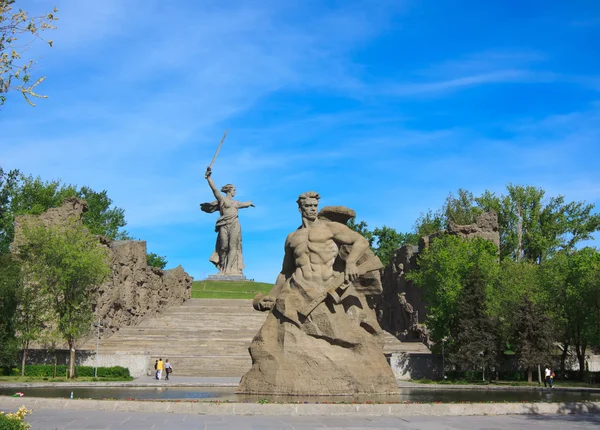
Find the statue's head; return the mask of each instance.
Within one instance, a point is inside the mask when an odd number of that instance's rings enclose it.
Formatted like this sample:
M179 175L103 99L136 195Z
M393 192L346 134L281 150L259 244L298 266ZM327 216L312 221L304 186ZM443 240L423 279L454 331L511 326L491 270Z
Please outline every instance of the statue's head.
M236 193L236 189L234 185L232 184L226 184L228 185L224 185L221 189L221 193L222 192L226 194L229 194L233 197Z
M300 195L297 201L299 210L303 217L311 221L317 220L318 210L318 204L320 197L318 193L312 191L308 191Z

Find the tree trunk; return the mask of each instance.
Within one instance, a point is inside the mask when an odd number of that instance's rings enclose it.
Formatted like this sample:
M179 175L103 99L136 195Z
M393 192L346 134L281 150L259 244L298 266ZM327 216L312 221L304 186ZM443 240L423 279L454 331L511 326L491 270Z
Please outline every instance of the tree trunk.
M561 364L560 362L561 374L560 376L564 381L565 377L565 364L568 353L569 343L565 341L564 343L563 341L563 350L561 356Z
M538 364L537 368L538 372L538 384L540 384L541 386L542 381L541 370L541 366Z
M520 206L517 206L518 225L517 226L517 236L518 240L517 249L516 261L520 263L522 252L522 237L523 233L522 231L523 219L521 215L521 210Z
M69 343L70 354L69 379L73 379L74 378L75 366L75 352L74 341L70 340Z
M25 365L27 356L28 348L26 345L23 350L22 357L21 376L25 376Z
M527 378L529 383L533 382L532 381L532 369L533 368L529 367L527 369Z
M56 378L57 374L57 354L55 350L54 355L54 365L53 374L53 378Z
M586 379L585 378L585 359L586 345L576 345L576 350L579 366L579 378L582 380Z

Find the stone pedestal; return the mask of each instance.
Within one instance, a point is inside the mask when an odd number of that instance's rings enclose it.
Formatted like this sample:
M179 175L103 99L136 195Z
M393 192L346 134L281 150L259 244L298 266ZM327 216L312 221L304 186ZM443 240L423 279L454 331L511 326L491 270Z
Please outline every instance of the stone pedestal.
M247 281L247 278L243 275L222 275L216 274L214 275L208 275L207 279L204 280L208 281Z

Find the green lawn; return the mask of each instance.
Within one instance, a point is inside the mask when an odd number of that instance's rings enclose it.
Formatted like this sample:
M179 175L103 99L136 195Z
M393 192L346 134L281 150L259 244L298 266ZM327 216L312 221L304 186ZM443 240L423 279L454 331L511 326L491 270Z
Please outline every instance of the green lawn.
M273 286L273 284L245 281L238 282L230 281L194 281L192 287L192 298L207 298L230 299L253 299L257 293L269 293Z

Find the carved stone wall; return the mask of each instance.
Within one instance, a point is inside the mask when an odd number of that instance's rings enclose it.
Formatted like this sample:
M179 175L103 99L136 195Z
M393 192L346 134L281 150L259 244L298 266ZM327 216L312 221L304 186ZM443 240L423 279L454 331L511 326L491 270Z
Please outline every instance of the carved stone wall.
M160 313L169 306L181 304L191 297L192 278L187 274L181 266L170 270L163 270L153 267L148 267L146 261L146 241L116 241L108 242L104 241L104 246L108 246L112 271L112 276L96 289L97 301L94 307L95 317L105 323L104 337L109 336L121 327L126 326L136 325L143 319Z
M384 270L382 281L383 285L383 293L380 300L376 305L379 321L382 328L398 337L402 341L426 341L427 332L423 325L426 315L426 307L421 297L421 290L410 281L406 279L406 273L417 268L417 260L418 254L428 247L432 240L445 234L454 235L464 238L480 237L492 241L499 250L500 240L497 214L493 212L487 212L480 215L472 225L458 225L451 222L446 230L438 232L420 239L418 247L413 245L405 245L395 251L391 262Z
M136 325L144 318L160 313L169 306L180 304L191 297L192 278L179 266L169 271L147 266L146 259L146 241L113 241L99 236L99 246L107 247L109 251L109 263L112 269L112 273L105 282L94 289L96 300L93 306L96 320L104 321L105 328L100 337L108 337L122 327ZM23 225L30 222L41 223L47 226L64 224L71 216L79 223L83 215L88 209L85 201L75 198L70 198L60 208L53 208L38 216L27 215L15 217L15 238L11 246L11 251L16 252L23 239Z

